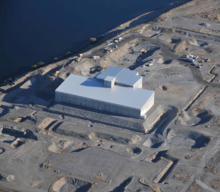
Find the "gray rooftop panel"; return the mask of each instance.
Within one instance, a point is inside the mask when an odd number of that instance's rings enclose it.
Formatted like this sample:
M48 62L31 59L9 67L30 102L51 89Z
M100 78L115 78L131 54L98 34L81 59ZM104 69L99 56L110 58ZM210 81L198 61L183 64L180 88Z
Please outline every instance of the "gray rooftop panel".
M125 68L124 70L123 70L117 75L116 82L122 84L129 86L133 86L138 80L142 78L141 76L136 75L137 73L136 71L132 71Z
M104 87L104 83L99 81L95 79L85 77L71 74L56 90L56 92L62 92L64 93L78 96L91 99L113 104L124 106L136 109L141 109L150 97L153 96L154 92L155 91L151 91L143 89L127 87L115 86L112 89Z
M118 73L120 73L121 70L123 70L123 68L117 67L113 67L109 66L106 70L103 71L95 77L98 79L104 80L107 76L109 76L116 77Z
M138 76L136 71L132 71L126 68L116 67L111 67L111 66L106 69L106 70L101 72L100 74L96 76L97 79L104 80L107 76L111 76L116 77L116 83L117 83L129 86L133 86L138 80L142 78L143 77Z

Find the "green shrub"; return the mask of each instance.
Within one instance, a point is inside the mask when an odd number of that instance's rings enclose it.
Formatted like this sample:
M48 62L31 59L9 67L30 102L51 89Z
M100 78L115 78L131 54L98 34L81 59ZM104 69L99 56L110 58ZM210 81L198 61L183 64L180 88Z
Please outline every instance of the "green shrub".
M90 38L90 43L96 43L97 42L97 38Z
M45 63L43 62L38 62L37 65L39 67L41 67L45 65Z
M52 60L54 61L58 61L59 59L60 58L56 57Z
M32 68L33 70L38 68L38 66L39 65L35 64L31 66L31 70Z
M71 52L67 52L66 55L66 56L70 56L71 54Z
M8 80L9 82L13 82L11 81L14 79L10 78Z
M31 69L34 70L39 68L45 65L45 63L43 62L38 62L38 63L31 66Z

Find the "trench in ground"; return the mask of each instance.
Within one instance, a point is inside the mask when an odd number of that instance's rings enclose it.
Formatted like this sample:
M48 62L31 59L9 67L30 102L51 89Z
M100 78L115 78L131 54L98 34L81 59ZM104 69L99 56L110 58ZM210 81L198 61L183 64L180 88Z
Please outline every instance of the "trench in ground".
M99 132L87 133L80 133L73 131L67 130L60 128L59 128L62 124L62 122L61 122L54 126L54 128L52 130L56 133L61 135L74 137L75 138L83 140L97 139L102 139L116 143L123 144L127 145L130 141L130 139L123 137L121 137L109 134Z
M156 163L161 160L161 156L162 157L170 161L172 161L172 165L169 168L160 179L158 182L159 183L163 183L168 176L172 171L177 164L178 163L178 159L172 157L168 154L167 153L167 149L166 151L162 151L158 152L156 156L152 161L154 163Z

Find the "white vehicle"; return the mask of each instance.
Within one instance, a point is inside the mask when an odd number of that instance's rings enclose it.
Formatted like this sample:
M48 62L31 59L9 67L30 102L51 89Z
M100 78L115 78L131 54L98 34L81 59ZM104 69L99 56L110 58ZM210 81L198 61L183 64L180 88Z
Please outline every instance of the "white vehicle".
M187 57L192 58L194 58L194 56L190 54L188 55L187 56Z
M115 44L116 43L120 42L118 40L114 40Z
M191 58L186 58L187 60L193 63L195 62L195 60Z
M188 55L186 57L186 60L191 62L194 63L196 61Z
M100 59L100 56L93 56L92 58L95 60Z
M119 42L123 40L123 38L122 37L118 37L118 40Z

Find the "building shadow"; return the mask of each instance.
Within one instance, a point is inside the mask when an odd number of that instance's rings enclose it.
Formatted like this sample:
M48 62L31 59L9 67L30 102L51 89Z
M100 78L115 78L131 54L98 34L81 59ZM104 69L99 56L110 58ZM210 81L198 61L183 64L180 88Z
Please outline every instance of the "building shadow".
M23 104L42 105L47 107L51 105L54 99L56 87L57 88L63 81L64 80L59 77L54 77L55 72L60 70L63 66L59 66L55 68L44 74L38 73L28 78L24 81L5 91L6 95L4 96L2 100L9 103L16 104ZM7 113L7 109L4 109L3 112L5 114Z
M87 80L80 84L80 85L88 87L99 87L102 88L100 87L104 88L103 83L103 82L96 80L98 79L88 78Z

